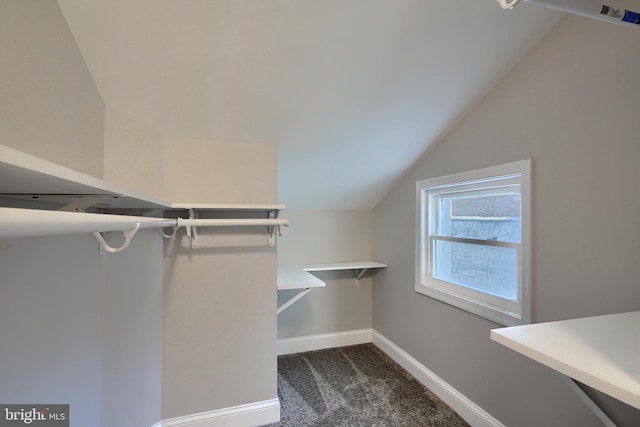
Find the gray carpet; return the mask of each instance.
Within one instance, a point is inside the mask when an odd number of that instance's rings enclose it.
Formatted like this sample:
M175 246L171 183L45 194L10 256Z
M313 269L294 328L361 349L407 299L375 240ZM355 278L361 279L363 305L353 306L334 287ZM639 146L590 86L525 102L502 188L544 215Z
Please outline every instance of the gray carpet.
M469 426L464 420L443 402L385 354L372 344L358 345L282 356L278 357L278 395L281 405L281 422L269 425L275 427L330 426L391 426L395 427L444 426L448 427Z

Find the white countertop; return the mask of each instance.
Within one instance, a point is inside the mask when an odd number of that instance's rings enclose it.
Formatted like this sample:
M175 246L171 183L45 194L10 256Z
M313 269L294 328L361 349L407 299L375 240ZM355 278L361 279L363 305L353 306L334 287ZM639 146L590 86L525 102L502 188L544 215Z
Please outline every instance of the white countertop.
M640 410L640 311L634 312L502 328L491 330L491 339L534 360L634 407Z

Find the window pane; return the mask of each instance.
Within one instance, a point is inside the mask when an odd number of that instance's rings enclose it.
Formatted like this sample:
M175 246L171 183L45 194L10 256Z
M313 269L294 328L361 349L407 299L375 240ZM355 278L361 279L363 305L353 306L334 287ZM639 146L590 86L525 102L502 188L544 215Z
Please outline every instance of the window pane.
M509 242L521 242L520 194L509 194L487 195L478 191L479 195L463 197L455 196L438 198L438 235L487 240L495 240Z
M518 287L517 280L517 250L513 248L506 248L455 242L448 242L435 240L433 251L434 278L444 281L461 285L485 292L494 294L507 299L516 300Z

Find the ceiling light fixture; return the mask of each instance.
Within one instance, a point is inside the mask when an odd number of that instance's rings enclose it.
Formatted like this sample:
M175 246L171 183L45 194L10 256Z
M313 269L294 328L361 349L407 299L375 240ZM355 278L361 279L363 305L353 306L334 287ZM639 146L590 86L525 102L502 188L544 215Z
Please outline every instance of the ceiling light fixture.
M636 26L636 28L640 28L640 13L621 8L613 7L590 0L524 0L530 3L536 4L566 12L610 22ZM506 9L511 9L518 4L521 0L497 0L501 8Z

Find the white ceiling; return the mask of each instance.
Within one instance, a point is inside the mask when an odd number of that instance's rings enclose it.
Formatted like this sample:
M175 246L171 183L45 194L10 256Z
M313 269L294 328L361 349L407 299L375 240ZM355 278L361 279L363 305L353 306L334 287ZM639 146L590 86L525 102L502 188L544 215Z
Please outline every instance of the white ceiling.
M279 201L294 209L348 209L373 208L404 172L499 80L562 15L558 12L525 3L510 11L502 10L494 0L68 0L57 0L106 105L166 135L223 141L276 142L279 150Z

